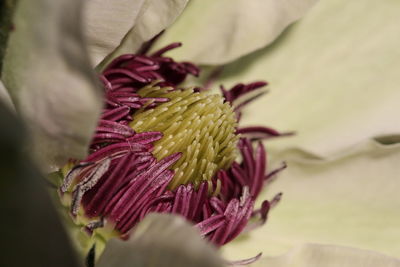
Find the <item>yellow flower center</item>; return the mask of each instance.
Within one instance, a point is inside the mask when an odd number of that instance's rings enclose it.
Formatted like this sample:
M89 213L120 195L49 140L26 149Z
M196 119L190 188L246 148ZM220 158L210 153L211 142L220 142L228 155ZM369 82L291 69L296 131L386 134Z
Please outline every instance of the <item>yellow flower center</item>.
M237 122L234 111L228 103L224 103L223 98L219 95L202 92L196 92L192 89L188 89L172 91L169 87L147 86L139 90L138 94L143 97L159 97L171 99L170 101L149 109L144 108L136 112L130 126L137 132L157 131L163 133L163 138L156 142L153 155L159 160L173 153L182 152L182 157L174 165L175 176L169 185L170 189L175 189L178 185L191 183L197 186L203 181L210 181L217 170L228 168L237 156L236 149L238 137L235 133Z

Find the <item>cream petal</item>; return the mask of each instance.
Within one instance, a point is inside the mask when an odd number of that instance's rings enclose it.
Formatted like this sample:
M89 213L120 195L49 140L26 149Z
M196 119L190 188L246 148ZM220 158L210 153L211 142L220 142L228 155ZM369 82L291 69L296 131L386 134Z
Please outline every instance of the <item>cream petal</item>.
M161 266L192 267L200 267L207 266L211 267L218 266L222 266L222 261L219 257L215 248L200 237L198 232L182 218L177 216L164 214L153 214L148 216L135 228L131 238L127 241L116 239L109 241L96 266L101 267L117 266L120 267L128 267L132 266L139 267Z
M5 106L11 110L15 110L14 104L13 104L10 96L8 92L4 86L1 80L0 81L0 102L4 104L5 104Z
M267 224L260 228L253 231L225 247L225 252L228 257L248 257L256 254L261 251L270 256L281 254L296 245L312 242L342 245L374 250L394 256L400 256L400 242L398 242L400 235L400 199L398 191L400 184L399 164L400 160L400 145L387 147L372 142L352 154L342 158L330 161L308 160L288 160L288 166L272 184L268 185L268 190L261 195L258 200L269 199L278 192L283 192L282 201L271 211ZM276 162L271 164L276 166L283 157L275 157Z
M148 0L119 0L115 1L99 0L91 0L86 3L84 10L83 23L85 27L85 35L88 45L90 57L94 66L100 62L119 45L125 35L135 24L138 18L143 15L149 2Z
M315 244L303 244L305 245L298 246L281 256L262 259L254 264L249 265L255 267L260 266L289 267L374 267L379 266L392 267L396 267L400 266L400 260L378 253L372 251L356 249L354 248L329 245Z
M14 19L15 30L11 32L3 66L2 79L12 98L17 110L30 128L33 138L33 145L34 157L42 164L44 171L63 163L69 158L83 158L86 154L89 141L96 125L101 106L101 98L100 89L96 87L97 82L88 59L82 36L80 21L81 1L77 0L65 0L61 1L45 0L32 1L28 0L19 0Z
M1 239L0 250L1 248L0 266L46 266L69 267L80 266L77 258L70 244L67 236L59 219L59 215L56 211L47 193L47 189L37 169L33 165L23 146L26 139L25 133L21 121L0 102L0 180L1 224L0 231Z
M200 1L191 1L190 3L176 23L161 38L158 47L177 41L182 42L185 46L170 53L174 58L188 60L203 64L224 64L263 47L270 43L291 23L302 17L317 0L288 0L284 1L266 0L221 0L217 1L209 0L202 0Z
M133 53L141 46L143 42L149 40L168 26L181 12L185 6L188 0L172 0L168 1L148 0L120 0L116 1L100 0L90 0L85 9L84 24L86 28L85 34L87 38L89 46L89 52L94 66L97 65L108 55L113 52L112 58L122 53ZM113 51L118 48L116 52Z
M252 104L246 111L243 121L247 124L268 124L280 130L297 131L296 137L283 138L269 145L270 151L281 150L305 151L312 157L321 158L338 156L344 151L376 136L400 135L400 106L397 102L400 98L400 76L398 72L400 59L400 26L400 2L396 1L377 2L373 0L366 0L361 3L341 0L319 2L303 19L291 28L269 48L255 53L226 67L224 73L219 81L229 85L241 81L245 82L262 79L270 81L270 94Z

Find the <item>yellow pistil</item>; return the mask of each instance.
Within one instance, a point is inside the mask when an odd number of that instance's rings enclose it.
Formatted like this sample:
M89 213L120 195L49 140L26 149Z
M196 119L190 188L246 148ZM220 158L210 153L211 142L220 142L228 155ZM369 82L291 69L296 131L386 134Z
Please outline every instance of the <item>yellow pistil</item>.
M172 91L170 87L146 86L138 92L142 97L161 97L170 99L170 101L149 109L144 108L136 112L130 125L136 132L157 131L163 133L163 138L155 143L154 155L159 160L173 153L182 152L182 157L174 164L175 175L169 186L171 190L179 185L191 183L197 186L203 181L210 181L217 170L228 168L237 156L236 149L238 137L235 133L236 121L235 113L229 103L224 103L222 96L205 92L196 92L192 89L188 89Z

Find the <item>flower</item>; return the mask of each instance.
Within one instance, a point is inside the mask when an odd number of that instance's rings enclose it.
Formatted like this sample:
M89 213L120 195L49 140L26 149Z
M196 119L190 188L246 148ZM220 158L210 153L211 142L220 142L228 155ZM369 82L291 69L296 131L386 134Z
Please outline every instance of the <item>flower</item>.
M188 62L179 63L162 55L171 49L178 47L180 43L174 43L150 55L136 54L122 55L113 60L104 70L100 76L105 88L105 106L91 144L89 157L81 161L73 160L60 188L60 194L71 193L66 202L72 215L82 220L88 233L102 232L109 224L122 238L127 238L133 228L150 212L179 214L194 224L201 234L217 246L221 246L233 240L246 226L251 218L261 217L259 223L253 222L249 228L265 223L269 209L279 200L281 193L274 197L272 201L264 200L261 209L254 211L254 202L265 184L280 170L266 171L266 154L264 146L260 141L265 138L280 136L280 132L264 127L238 127L237 122L240 118L241 108L263 94L258 91L267 83L238 84L228 91L222 87L223 96L207 93L204 88L182 89L178 87L189 74L197 76L200 70L193 64ZM236 161L238 151L242 160Z
M298 136L271 144L269 150L273 155L290 159L291 169L275 185L284 187L288 197L276 211L267 228L261 228L242 241L236 254L249 252L254 243L272 253L282 253L294 245L312 241L356 246L383 251L396 256L395 238L397 194L393 193L398 156L396 145L397 122L394 117L397 95L390 90L396 87L398 76L396 72L397 30L397 3L378 3L368 0L362 6L337 0L318 4L310 15L271 47L241 60L238 64L247 77L243 79L234 64L227 68L243 81L264 73L276 89L272 91L267 117L277 127L298 130ZM77 24L80 20L69 14L79 14L78 1L68 1L68 5L47 1L37 1L29 6L29 1L19 0L14 31L10 36L2 76L16 106L29 126L45 136L35 148L51 148L66 158L82 156L95 124L96 110L100 109L100 101L94 101L96 88L87 59L85 49ZM208 51L215 52L211 58L216 59L221 50L217 40L235 40L251 46L254 36L250 39L234 30L242 24L240 18L251 22L243 33L251 33L254 26L275 17L255 5L248 9L240 0L220 6L213 12L193 12L203 16L200 20L191 20L212 29L225 29L210 39L200 30L180 31L178 40L182 40L186 33L195 33L204 40L216 41ZM258 262L279 266L291 261L320 265L326 261L349 265L396 265L397 261L372 252L318 245L302 245L287 257L267 259ZM144 39L131 37L147 31L144 26L156 24L153 16L139 16L133 21L135 25L117 50L132 49ZM114 16L121 19L116 8L104 8L112 13L92 12L107 21ZM216 20L210 28L206 16L216 14L224 21L234 21L221 26ZM130 27L110 27L114 31L120 30L120 41ZM255 120L262 109L256 103L254 115L249 120ZM360 143L365 143L355 152L348 148ZM162 1L149 6L154 15L154 6L162 6ZM121 249L114 252L115 257L123 258ZM295 88L299 90L288 93L284 88ZM231 48L223 41L222 50ZM227 83L228 76L226 71L222 77ZM375 237L369 241L365 239L366 235ZM80 93L79 97L73 98L78 89ZM110 242L109 248L116 247L114 242ZM152 1L134 1L141 4ZM380 194L376 194L377 188L382 188ZM333 111L322 107L335 107ZM119 10L127 11L126 5ZM366 142L372 135L376 138ZM193 47L186 41L186 47ZM360 109L349 108L358 105ZM170 14L164 10L160 14ZM163 236L163 240L173 238ZM89 1L96 4L102 1ZM207 3L206 8L214 6ZM321 188L313 191L309 188ZM94 32L101 39L99 32ZM360 185L364 186L361 194Z

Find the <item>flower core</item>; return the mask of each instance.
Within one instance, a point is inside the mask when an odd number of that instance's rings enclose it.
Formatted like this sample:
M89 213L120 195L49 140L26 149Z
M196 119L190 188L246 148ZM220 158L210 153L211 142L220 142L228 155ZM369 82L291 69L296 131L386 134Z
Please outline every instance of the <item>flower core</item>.
M174 213L182 216L194 224L202 236L217 246L221 246L231 241L245 229L249 230L265 223L270 209L280 199L280 194L270 201L265 199L258 210L254 208L255 201L261 190L281 168L267 171L267 154L261 140L283 135L272 128L261 126L238 127L242 108L264 93L263 87L268 84L260 81L248 84L238 84L230 89L221 88L222 95L209 94L206 88L184 88L178 87L188 75L198 76L200 69L190 62L177 62L162 55L169 50L178 47L180 43L174 43L150 55L136 54L123 55L113 60L99 76L104 86L105 105L89 149L89 155L83 161L73 160L64 169L60 192L61 198L77 225L81 225L89 235L100 236L101 240L109 240L110 234L126 238L132 233L135 226L149 213Z
M178 90L172 91L170 87L148 86L138 91L140 97L151 98L168 98L169 101L150 109L143 108L134 113L133 120L129 125L137 132L162 132L164 137L155 142L152 154L159 160L174 153L181 152L182 156L173 166L175 175L168 187L174 190L178 185L191 183L197 188L202 181L210 181L218 170L228 168L237 156L237 142L239 138L235 133L237 124L235 114L231 106L219 95L211 95L206 92L196 92L192 89Z

